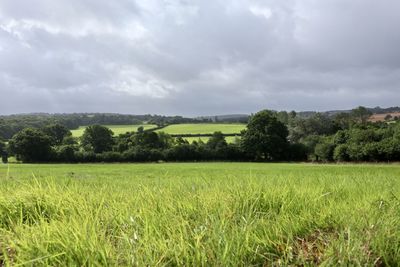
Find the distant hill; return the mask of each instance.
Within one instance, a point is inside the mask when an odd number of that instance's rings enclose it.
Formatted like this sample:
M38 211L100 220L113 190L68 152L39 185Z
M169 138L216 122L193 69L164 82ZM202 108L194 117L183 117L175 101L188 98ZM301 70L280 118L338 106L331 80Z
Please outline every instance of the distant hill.
M372 114L388 114L400 112L400 107L396 107L382 108L378 106L377 107L371 108L367 108L368 110L372 112ZM350 110L329 110L331 111L326 111L318 112L329 116L334 116L340 113L349 113L352 111ZM302 112L298 112L297 114L299 117L306 118L318 113L317 111L300 111Z
M208 120L214 122L232 122L245 123L247 122L250 115L246 114L226 114L228 115L223 115L207 116L203 116L195 118L195 119L202 120Z
M214 122L247 122L249 117L252 116L249 114L228 114L224 115L204 116L194 118L196 119L201 120L208 120ZM321 113L328 116L334 116L340 113L350 113L351 109L346 110L340 110L318 111L301 111L297 112L297 116L303 118L307 118L317 113ZM366 108L374 114L390 114L400 112L400 107L394 107L382 108L378 106L373 108Z

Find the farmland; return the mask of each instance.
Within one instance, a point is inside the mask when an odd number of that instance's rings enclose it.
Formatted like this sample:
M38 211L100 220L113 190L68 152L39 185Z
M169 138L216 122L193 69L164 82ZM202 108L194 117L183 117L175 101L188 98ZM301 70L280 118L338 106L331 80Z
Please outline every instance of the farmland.
M225 134L240 134L241 131L245 129L246 125L244 124L229 124L207 123L197 124L175 124L167 126L164 128L157 130L157 132L164 132L170 134L177 135L181 134L185 135L190 134L196 135L197 134L211 134L217 131L220 131ZM103 125L109 128L113 131L115 135L123 134L127 132L136 131L139 127L143 126L145 130L155 128L158 126L151 124L145 124L141 125ZM74 137L78 137L82 136L86 126L82 126L77 129L71 131ZM229 140L227 141L233 141L234 137ZM203 137L206 142L207 138ZM192 139L188 141L193 141ZM198 138L195 139L198 140Z
M200 124L178 124L170 125L164 128L156 131L160 132L164 132L168 134L178 135L181 134L211 134L217 131L219 131L225 134L238 134L247 127L245 124L229 124L207 123L202 123Z
M111 129L114 133L114 135L124 134L124 133L128 132L137 131L138 128L142 126L146 130L151 129L157 127L156 125L148 124L145 124L141 125L103 125ZM72 136L77 137L78 137L82 136L84 131L86 128L86 126L82 126L75 130L71 130L72 134Z
M200 140L205 143L209 140L210 137L184 137L182 138L186 140L190 143L193 143L195 141L199 142L199 140ZM240 140L240 136L237 137L233 136L226 136L225 139L227 143L235 143L237 139Z
M390 120L396 117L400 117L400 112L390 112L392 113L375 114L372 115L369 119L369 121L374 122L386 121L385 120L386 118L390 118L388 119Z
M118 164L38 165L22 164L0 165L0 265L96 266L100 265L171 266L213 266L312 265L318 264L335 265L397 265L400 260L400 165L349 165L275 164L245 163L177 163L173 164Z

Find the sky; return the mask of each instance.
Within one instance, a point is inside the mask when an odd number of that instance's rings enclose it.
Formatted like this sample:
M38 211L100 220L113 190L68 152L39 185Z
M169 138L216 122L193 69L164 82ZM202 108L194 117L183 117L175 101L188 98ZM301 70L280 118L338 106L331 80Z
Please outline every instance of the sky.
M40 112L58 113L87 112L105 112L135 114L155 114L191 116L204 115L250 113L263 109L286 110L327 110L352 108L360 105L378 107L400 106L400 1L394 0L177 0L0 0L0 114Z

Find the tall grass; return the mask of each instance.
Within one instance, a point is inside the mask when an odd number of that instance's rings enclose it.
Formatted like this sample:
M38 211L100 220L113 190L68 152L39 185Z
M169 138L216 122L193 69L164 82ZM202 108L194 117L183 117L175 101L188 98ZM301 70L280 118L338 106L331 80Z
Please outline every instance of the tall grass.
M207 163L203 164L142 164L80 165L12 165L7 178L7 166L0 167L0 265L105 266L208 266L319 265L397 265L400 261L400 165L331 165Z

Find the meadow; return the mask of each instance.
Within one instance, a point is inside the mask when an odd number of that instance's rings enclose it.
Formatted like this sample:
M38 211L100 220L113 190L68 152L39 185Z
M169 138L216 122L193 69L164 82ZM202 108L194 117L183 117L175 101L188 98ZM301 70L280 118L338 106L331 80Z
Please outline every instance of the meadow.
M199 142L200 140L205 143L210 139L210 137L204 136L200 137L184 137L182 138L186 140L190 143L193 143L194 141ZM236 137L234 136L226 136L225 139L227 143L234 143L240 140L240 136Z
M156 125L148 124L144 124L142 125L104 125L112 130L115 136L119 135L120 134L125 134L126 132L130 132L134 131L136 132L139 127L143 127L146 130L158 127ZM74 137L80 137L83 135L84 131L86 128L86 126L81 126L77 129L73 130L71 130L73 138Z
M168 134L174 134L172 135L181 134L211 134L217 131L219 131L225 134L238 134L246 128L246 124L233 124L211 123L201 123L197 124L176 124L170 125L164 128L157 130L157 132L164 132Z
M62 266L242 266L332 265L397 266L400 260L400 165L323 165L301 164L223 163L162 163L158 164L112 164L40 165L20 164L0 165L0 266L39 266L43 265Z

